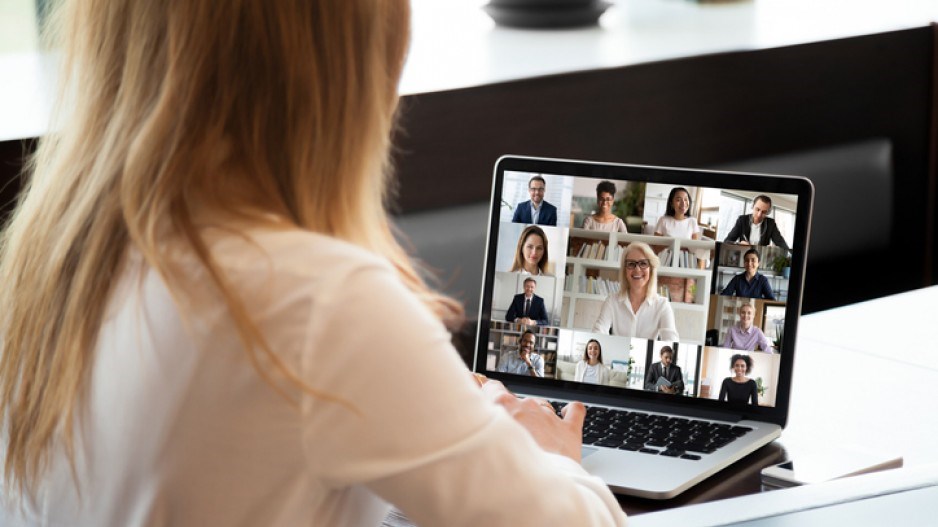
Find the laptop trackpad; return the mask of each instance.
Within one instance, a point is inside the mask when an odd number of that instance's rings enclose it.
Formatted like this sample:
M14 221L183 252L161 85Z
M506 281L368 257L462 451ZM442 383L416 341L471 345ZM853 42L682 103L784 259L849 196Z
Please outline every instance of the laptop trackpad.
M585 446L581 446L581 459L585 459L586 458L590 455L598 451L598 449L594 447Z

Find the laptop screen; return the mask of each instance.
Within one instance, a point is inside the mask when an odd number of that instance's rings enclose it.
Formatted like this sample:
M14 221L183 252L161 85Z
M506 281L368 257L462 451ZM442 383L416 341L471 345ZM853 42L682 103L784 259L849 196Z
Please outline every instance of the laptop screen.
M476 370L502 380L534 386L562 387L572 391L736 409L752 415L787 404L795 330L799 313L812 193L807 179L513 157L504 157L496 166Z

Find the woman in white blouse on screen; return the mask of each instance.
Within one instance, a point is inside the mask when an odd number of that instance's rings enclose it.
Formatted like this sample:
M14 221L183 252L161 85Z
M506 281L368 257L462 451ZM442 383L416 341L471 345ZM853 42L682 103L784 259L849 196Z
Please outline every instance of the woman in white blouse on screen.
M598 333L674 342L679 340L673 312L669 301L657 294L657 269L660 263L658 258L647 244L640 242L633 242L625 248L619 271L620 292L609 295L604 302L592 330Z
M604 385L608 384L610 371L609 367L603 364L601 344L595 339L590 339L585 347L583 359L576 364L574 380L580 382Z
M684 187L675 187L670 192L667 202L665 214L659 218L654 230L654 235L697 240L701 238L701 229L696 219L688 215L690 210L691 204L689 192Z
M516 398L495 381L480 388L453 349L449 331L462 317L457 304L430 289L394 237L386 209L389 143L408 38L409 6L405 0L283 1L260 0L65 0L52 3L62 23L62 116L41 141L25 195L0 240L0 388L1 526L140 527L215 525L379 525L393 503L419 525L624 525L625 517L609 488L579 466L584 406L571 402L560 419L546 400Z

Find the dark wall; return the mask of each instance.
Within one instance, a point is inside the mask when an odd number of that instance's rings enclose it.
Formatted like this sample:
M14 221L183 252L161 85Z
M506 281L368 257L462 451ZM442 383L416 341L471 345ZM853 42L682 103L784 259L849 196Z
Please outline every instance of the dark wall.
M932 29L928 27L776 49L721 54L611 69L559 75L493 85L405 97L397 163L400 180L400 209L405 212L488 200L493 162L505 153L671 166L707 167L882 138L891 144L893 164L892 227L888 250L868 250L858 246L855 256L833 261L809 261L804 308L808 312L911 289L934 283L934 169L929 164L934 93ZM837 195L817 195L816 206L842 208L843 228L850 227L850 216L864 213ZM883 279L873 279L867 270L870 261L899 260L899 269ZM852 192L863 192L863 180L845 181Z

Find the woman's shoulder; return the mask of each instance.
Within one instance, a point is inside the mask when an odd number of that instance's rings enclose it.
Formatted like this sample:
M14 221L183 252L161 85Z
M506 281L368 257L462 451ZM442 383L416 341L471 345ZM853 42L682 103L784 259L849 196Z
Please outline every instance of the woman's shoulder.
M397 279L392 266L385 258L349 242L329 236L295 228L273 229L266 228L248 230L235 233L214 233L206 236L212 257L231 283L247 296L264 291L277 294L281 293L307 291L326 298L333 292L337 295L356 284L355 277L364 273L392 281Z

